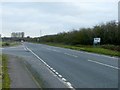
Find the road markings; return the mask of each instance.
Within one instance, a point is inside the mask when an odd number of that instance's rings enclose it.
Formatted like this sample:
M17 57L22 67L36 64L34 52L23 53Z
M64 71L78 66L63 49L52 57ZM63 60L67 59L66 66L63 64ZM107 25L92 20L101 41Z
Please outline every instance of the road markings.
M52 51L58 52L59 54L60 51L53 49Z
M49 68L52 70L53 70L53 68Z
M63 54L70 56L77 58L78 56L72 54L66 53Z
M109 56L100 54L87 52L85 51L79 51L66 48L64 48L70 51L79 53L83 54L87 54L96 56L100 56L108 58L114 59L118 60L118 57L116 56ZM58 48L60 48L59 46Z
M48 67L49 68L50 68L49 64Z
M57 75L61 78L62 78L62 75Z
M46 49L48 50L60 53L60 51L54 49L48 48Z
M72 88L70 89L75 90L75 88L69 83L68 83L66 79L62 77L63 76L58 73L59 72L54 72L56 71L52 68L42 59L30 49L28 47L24 47L29 51L35 56L43 63L51 70L52 73L53 71L54 75L55 76L56 76L64 82L68 87L68 88Z
M64 81L66 81L66 79L64 78L61 79Z
M120 71L120 68L110 65L106 64L96 61L92 60L87 60L90 62L96 63L104 66L110 67L114 69L119 69Z
M72 86L70 82L67 82L67 85L70 87L68 88L72 88Z
M23 45L24 50L27 51L27 49L25 45Z
M58 74L60 73L56 72L55 71L56 75L60 75Z
M70 56L77 58L78 56L72 54L66 53L63 54ZM60 53L60 51L54 49L48 48L46 49L48 50Z
M56 72L54 69L53 72Z

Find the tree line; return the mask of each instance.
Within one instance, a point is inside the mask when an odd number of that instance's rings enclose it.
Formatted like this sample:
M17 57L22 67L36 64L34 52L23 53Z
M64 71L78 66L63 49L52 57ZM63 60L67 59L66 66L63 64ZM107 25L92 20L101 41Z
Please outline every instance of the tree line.
M120 23L118 23L114 21L109 21L111 22L108 22L104 24L97 25L92 28L82 28L78 30L75 30L75 29L71 31L67 32L64 32L53 35L48 35L36 38L30 39L29 40L29 41L38 42L44 43L48 42L55 43L60 43L70 45L92 45L93 43L93 38L101 38L101 43L99 44L105 44L120 45L120 32L119 27Z

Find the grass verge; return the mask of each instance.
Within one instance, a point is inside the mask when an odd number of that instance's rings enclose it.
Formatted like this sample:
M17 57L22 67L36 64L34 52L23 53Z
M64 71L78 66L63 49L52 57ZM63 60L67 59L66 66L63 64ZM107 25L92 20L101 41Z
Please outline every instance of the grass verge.
M120 56L120 52L118 51L106 49L99 46L93 47L94 46L81 45L77 46L67 45L62 44L50 43L42 43L45 44L52 46L55 46L59 47L73 49L73 50L77 50L81 51L79 50L84 51L95 53L107 55L114 56L118 56L119 57Z
M3 47L15 46L20 45L20 42L0 42L0 46Z
M2 55L0 55L0 90L2 89Z
M3 71L2 76L2 88L10 88L10 78L8 72L8 57L6 55L2 55L2 73Z

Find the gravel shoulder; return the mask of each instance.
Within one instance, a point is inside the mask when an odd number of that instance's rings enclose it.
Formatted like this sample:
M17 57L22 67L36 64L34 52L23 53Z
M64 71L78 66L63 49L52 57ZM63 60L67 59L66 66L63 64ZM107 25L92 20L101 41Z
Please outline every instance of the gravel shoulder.
M36 81L32 75L28 70L24 64L22 62L22 58L17 57L12 55L7 56L9 57L8 64L8 71L10 76L11 82L11 88L39 88L39 86L38 86Z

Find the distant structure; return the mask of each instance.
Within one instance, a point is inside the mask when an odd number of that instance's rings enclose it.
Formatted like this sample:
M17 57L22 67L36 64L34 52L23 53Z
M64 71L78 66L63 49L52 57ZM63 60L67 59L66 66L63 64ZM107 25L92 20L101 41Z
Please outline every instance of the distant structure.
M24 38L24 32L12 32L11 34L11 38Z
M118 22L120 22L120 0L118 3Z

